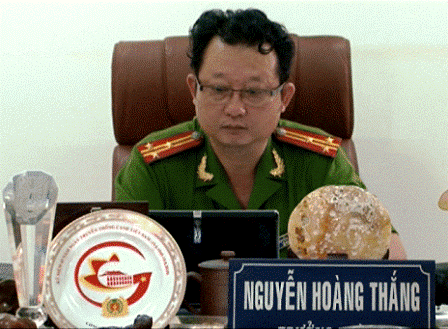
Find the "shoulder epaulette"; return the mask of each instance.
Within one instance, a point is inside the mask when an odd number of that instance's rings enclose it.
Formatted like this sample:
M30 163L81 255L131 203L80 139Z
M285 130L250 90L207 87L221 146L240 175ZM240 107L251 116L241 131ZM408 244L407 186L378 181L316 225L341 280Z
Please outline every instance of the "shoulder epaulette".
M188 131L179 134L158 140L148 143L143 144L137 147L138 151L140 152L143 157L145 162L149 164L157 160L165 158L200 145L202 144L203 138L201 134L195 131Z
M327 156L331 157L335 157L339 148L341 144L342 139L338 137L328 136L292 128L286 127L278 127L276 130L275 135L278 140L304 148L318 153Z

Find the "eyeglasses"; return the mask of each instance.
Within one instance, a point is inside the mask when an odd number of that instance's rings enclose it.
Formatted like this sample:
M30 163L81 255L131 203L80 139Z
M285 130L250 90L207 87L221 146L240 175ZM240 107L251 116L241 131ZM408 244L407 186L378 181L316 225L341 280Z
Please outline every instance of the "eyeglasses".
M261 107L268 104L277 93L282 90L284 84L274 89L259 89L255 88L241 89L233 89L228 87L216 85L203 85L198 79L199 90L203 92L208 101L218 105L227 103L232 96L234 92L239 92L242 102L246 105L252 107Z

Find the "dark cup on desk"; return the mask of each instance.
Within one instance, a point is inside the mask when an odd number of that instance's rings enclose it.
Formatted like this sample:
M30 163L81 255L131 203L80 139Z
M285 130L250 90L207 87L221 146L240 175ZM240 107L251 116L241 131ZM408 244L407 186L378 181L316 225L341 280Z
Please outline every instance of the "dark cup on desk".
M234 257L235 253L232 251L221 251L221 259L205 261L199 264L199 273L195 272L187 272L187 281L194 280L200 285L200 308L194 308L187 299L184 300L184 304L187 309L194 314L205 315L227 316L228 304L228 286L229 264L229 259Z

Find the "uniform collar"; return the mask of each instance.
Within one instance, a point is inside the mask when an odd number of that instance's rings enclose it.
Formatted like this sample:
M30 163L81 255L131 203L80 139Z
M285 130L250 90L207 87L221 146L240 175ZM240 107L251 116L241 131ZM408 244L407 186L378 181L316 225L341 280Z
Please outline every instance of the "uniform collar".
M274 157L273 151L278 152L273 147L271 138L269 139L268 144L257 167L257 171L253 189L249 203L248 208L253 209L257 209L261 208L268 198L272 196L281 187L286 175L283 164L283 170L279 170L279 164ZM276 170L282 174L279 176L274 176L271 171ZM283 162L279 156L278 158Z
M202 188L209 189L204 193L209 197L227 209L240 209L241 207L234 194L229 184L227 176L223 167L214 153L207 137L205 140L205 153L198 154L197 165L198 172L196 182L196 188ZM265 151L263 154L257 167L253 191L248 206L249 209L259 209L271 195L273 195L281 186L281 181L285 180L285 174L284 169L279 168L279 159L282 161L279 156L276 160L273 154L274 149L270 138ZM271 173L273 169L277 169L276 172L282 174L275 176ZM200 165L202 160L203 162L206 155L205 164ZM204 178L210 178L212 174L212 178L208 180L204 180Z

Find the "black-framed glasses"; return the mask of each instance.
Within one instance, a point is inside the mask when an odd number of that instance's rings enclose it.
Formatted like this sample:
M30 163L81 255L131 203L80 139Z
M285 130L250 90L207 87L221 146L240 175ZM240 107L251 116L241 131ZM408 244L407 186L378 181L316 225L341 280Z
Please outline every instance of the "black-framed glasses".
M253 107L261 107L268 104L276 94L282 90L284 83L274 89L261 89L257 88L237 89L233 89L229 87L218 85L204 85L197 79L199 90L203 93L207 100L213 103L218 105L227 103L232 96L234 92L239 92L241 100L245 105Z

